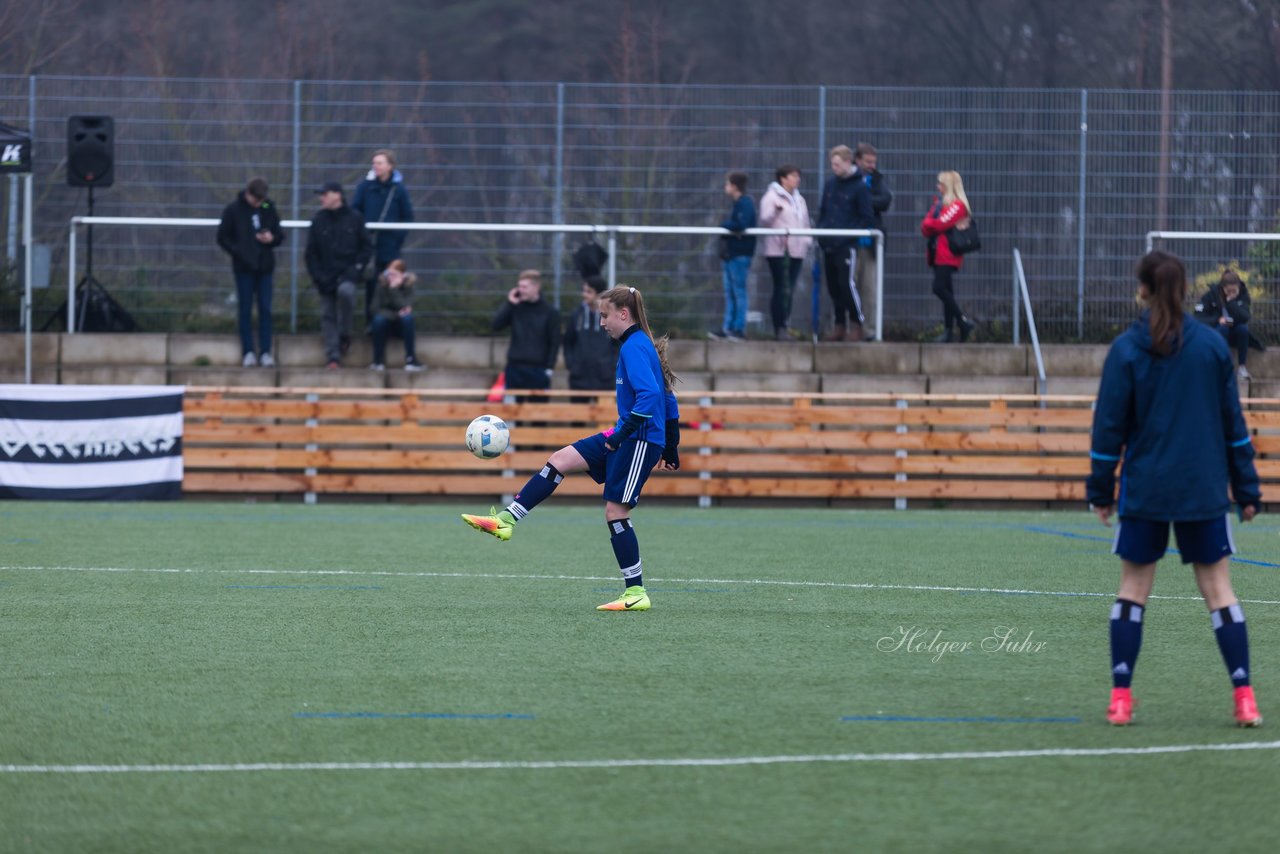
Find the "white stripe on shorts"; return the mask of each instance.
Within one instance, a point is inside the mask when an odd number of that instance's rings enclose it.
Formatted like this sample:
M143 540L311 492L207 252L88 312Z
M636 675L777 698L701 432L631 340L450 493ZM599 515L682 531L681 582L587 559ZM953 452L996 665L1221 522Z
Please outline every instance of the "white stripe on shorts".
M622 503L630 504L638 487L638 482L643 470L643 465L647 450L648 442L643 440L638 440L635 445L633 457L623 489Z

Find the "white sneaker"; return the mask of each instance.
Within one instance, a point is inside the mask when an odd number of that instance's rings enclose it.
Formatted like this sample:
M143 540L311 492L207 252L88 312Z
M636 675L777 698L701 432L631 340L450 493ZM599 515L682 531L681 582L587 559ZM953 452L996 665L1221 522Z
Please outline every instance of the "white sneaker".
M370 364L370 370L377 372L385 372L385 365L381 363L375 363Z
M262 354L260 361L260 365L263 367L275 367L275 362L270 351Z
M407 372L421 372L425 370L425 366L419 362L414 358L407 358L404 365L404 370Z
M242 365L245 367L254 367L258 364L256 356L252 351L244 354Z
M1251 379L1251 375L1246 366L1240 365L1237 371L1237 375L1239 379L1245 379L1243 380Z

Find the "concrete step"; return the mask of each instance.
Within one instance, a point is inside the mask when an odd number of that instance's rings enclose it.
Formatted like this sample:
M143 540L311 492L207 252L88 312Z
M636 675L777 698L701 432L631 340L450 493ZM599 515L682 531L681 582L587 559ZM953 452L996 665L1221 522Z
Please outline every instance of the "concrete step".
M69 366L90 366L97 367L110 366L147 365L163 367L168 364L168 335L161 333L141 333L119 334L97 333L61 334L60 360L64 370Z

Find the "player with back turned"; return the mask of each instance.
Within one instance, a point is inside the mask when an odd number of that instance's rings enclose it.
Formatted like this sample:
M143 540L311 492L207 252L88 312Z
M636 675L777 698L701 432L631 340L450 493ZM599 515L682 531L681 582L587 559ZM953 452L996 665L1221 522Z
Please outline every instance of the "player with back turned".
M638 541L629 515L652 469L661 461L661 469L673 471L679 468L679 412L672 386L675 379L665 358L666 338L653 342L639 290L623 285L603 292L598 303L602 327L621 344L616 371L617 423L612 429L579 440L553 453L544 467L528 481L505 509L485 515L463 514L462 519L471 527L509 541L517 524L553 493L565 475L585 470L596 483L604 484L605 518L624 584L623 595L596 608L603 611L647 611L652 605L643 585L642 568Z
M1173 255L1155 250L1142 258L1137 267L1138 297L1145 310L1137 321L1112 344L1105 363L1095 410L1091 441L1092 471L1086 486L1090 506L1105 525L1116 511L1120 516L1113 551L1122 561L1121 583L1110 621L1113 687L1106 719L1113 725L1131 724L1134 710L1131 681L1141 643L1146 605L1154 580L1156 564L1166 551L1171 522L1183 563L1193 563L1196 581L1209 610L1216 638L1234 690L1235 720L1241 726L1257 726L1262 721L1250 682L1249 648L1244 615L1231 583L1228 562L1235 549L1230 530L1228 485L1245 523L1261 511L1261 498L1252 445L1239 402L1236 378L1228 348L1222 337L1184 313L1187 284L1184 264ZM1117 501L1115 467L1123 460Z

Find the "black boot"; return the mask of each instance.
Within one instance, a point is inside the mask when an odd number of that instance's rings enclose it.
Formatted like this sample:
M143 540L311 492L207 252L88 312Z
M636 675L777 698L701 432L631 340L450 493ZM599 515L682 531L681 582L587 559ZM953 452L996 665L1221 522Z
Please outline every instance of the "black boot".
M976 323L966 317L962 316L959 318L960 330L960 341L963 343L968 341L971 333L976 329Z

